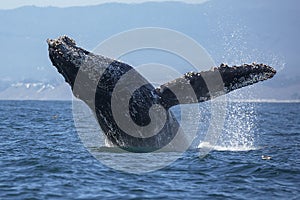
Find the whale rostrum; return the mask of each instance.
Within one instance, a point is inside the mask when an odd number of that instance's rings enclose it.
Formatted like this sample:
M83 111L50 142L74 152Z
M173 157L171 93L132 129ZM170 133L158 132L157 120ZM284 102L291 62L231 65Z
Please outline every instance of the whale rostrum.
M47 39L50 60L71 87L74 96L85 102L93 112L104 134L111 144L126 149L142 149L141 152L148 152L157 150L166 147L172 148L180 151L186 147L187 143L179 123L170 109L173 105L186 104L204 102L237 89L262 81L272 78L277 72L271 67L263 64L253 63L230 67L224 64L207 71L197 72L188 72L181 77L160 86L157 89L132 67L125 63L100 55L95 54L77 46L74 40L66 36L62 36L57 39Z

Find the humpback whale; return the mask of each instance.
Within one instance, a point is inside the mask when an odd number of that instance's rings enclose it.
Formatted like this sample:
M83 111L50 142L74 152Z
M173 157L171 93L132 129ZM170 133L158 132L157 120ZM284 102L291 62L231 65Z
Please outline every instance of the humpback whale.
M179 150L183 150L186 145L184 134L177 119L174 116L170 108L179 104L187 104L204 102L243 87L272 78L277 73L274 69L268 65L255 63L229 67L228 65L224 64L207 71L197 72L189 72L178 78L170 82L164 84L156 88L150 83L130 65L101 55L97 55L82 48L77 46L74 40L66 36L62 36L56 39L47 39L50 60L71 87L74 96L80 99L88 105L92 111L105 135L111 144L126 149L140 149L138 150L129 150L135 152L151 152L166 146ZM218 78L219 76L222 80L222 84L216 84L209 88L207 82ZM115 98L117 100L116 109L112 104ZM128 112L121 110L124 107L128 108ZM183 94L178 98L178 93ZM176 141L173 139L179 137ZM116 88L119 88L116 93Z

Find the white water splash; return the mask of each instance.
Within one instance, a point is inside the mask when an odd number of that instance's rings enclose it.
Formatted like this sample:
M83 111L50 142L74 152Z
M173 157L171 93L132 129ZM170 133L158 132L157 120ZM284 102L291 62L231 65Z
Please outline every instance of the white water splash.
M242 151L248 151L260 149L258 147L254 147L253 145L253 147L245 145L246 146L227 146L211 145L212 144L205 142L203 142L199 144L198 148L201 149L209 149L217 151L231 151L235 152Z
M254 103L250 103L246 102L240 103L235 102L233 103L228 103L227 108L227 114L223 129L221 133L217 143L213 145L204 141L200 141L198 145L198 149L209 149L219 151L248 151L258 149L255 142L257 137L255 130L256 116ZM228 98L233 99L241 99L243 95L236 92L228 96Z
M225 123L217 144L213 145L202 140L198 144L198 149L209 149L219 151L247 151L259 149L256 145L255 141L257 140L258 135L255 129L256 123L257 123L255 109L255 103L242 101L255 98L255 91L250 89L254 86L249 87L237 90L227 95L228 102L227 109L227 114ZM218 28L218 33L225 33L225 29L231 28L231 34L223 35L222 38L224 51L220 58L224 62L230 65L238 65L242 63L250 63L254 62L261 63L267 63L275 68L279 71L283 70L285 65L283 61L284 59L273 52L267 52L254 48L248 44L249 40L248 32L248 28L241 23L234 24L227 24L223 22L225 21L221 19Z

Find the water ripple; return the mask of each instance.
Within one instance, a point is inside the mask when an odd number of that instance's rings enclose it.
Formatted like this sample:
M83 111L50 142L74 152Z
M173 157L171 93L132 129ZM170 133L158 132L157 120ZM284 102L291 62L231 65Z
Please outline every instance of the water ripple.
M209 199L299 199L300 177L299 147L300 141L300 104L257 104L256 126L253 130L258 139L252 149L233 148L225 149L216 148L203 158L199 158L199 149L191 149L175 162L161 170L141 175L128 174L111 169L98 162L83 146L76 133L72 117L71 102L45 102L1 101L0 106L0 170L0 199L121 199ZM125 157L131 155L112 151L114 149L99 148L99 153L104 154L106 159L116 156ZM271 156L271 160L262 160L261 155ZM168 152L164 152L167 157Z

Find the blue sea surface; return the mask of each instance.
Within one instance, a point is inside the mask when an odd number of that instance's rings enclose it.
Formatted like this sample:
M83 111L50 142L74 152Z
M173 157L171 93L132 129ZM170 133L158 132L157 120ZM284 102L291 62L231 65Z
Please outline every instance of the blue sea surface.
M72 102L52 101L0 101L0 199L268 199L300 199L300 104L294 103L254 103L255 113L249 113L256 116L250 123L255 125L250 127L255 140L251 144L253 148L245 149L239 149L227 147L232 143L224 141L227 145L225 149L219 148L212 151L204 157L200 158L198 149L190 149L180 158L170 165L159 170L144 174L131 174L112 169L104 165L93 157L83 145L77 134L72 113ZM107 159L117 156L130 156L130 154L120 154L116 152L106 152ZM262 160L262 155L272 156L270 160ZM240 103L240 108L247 108L246 104Z

